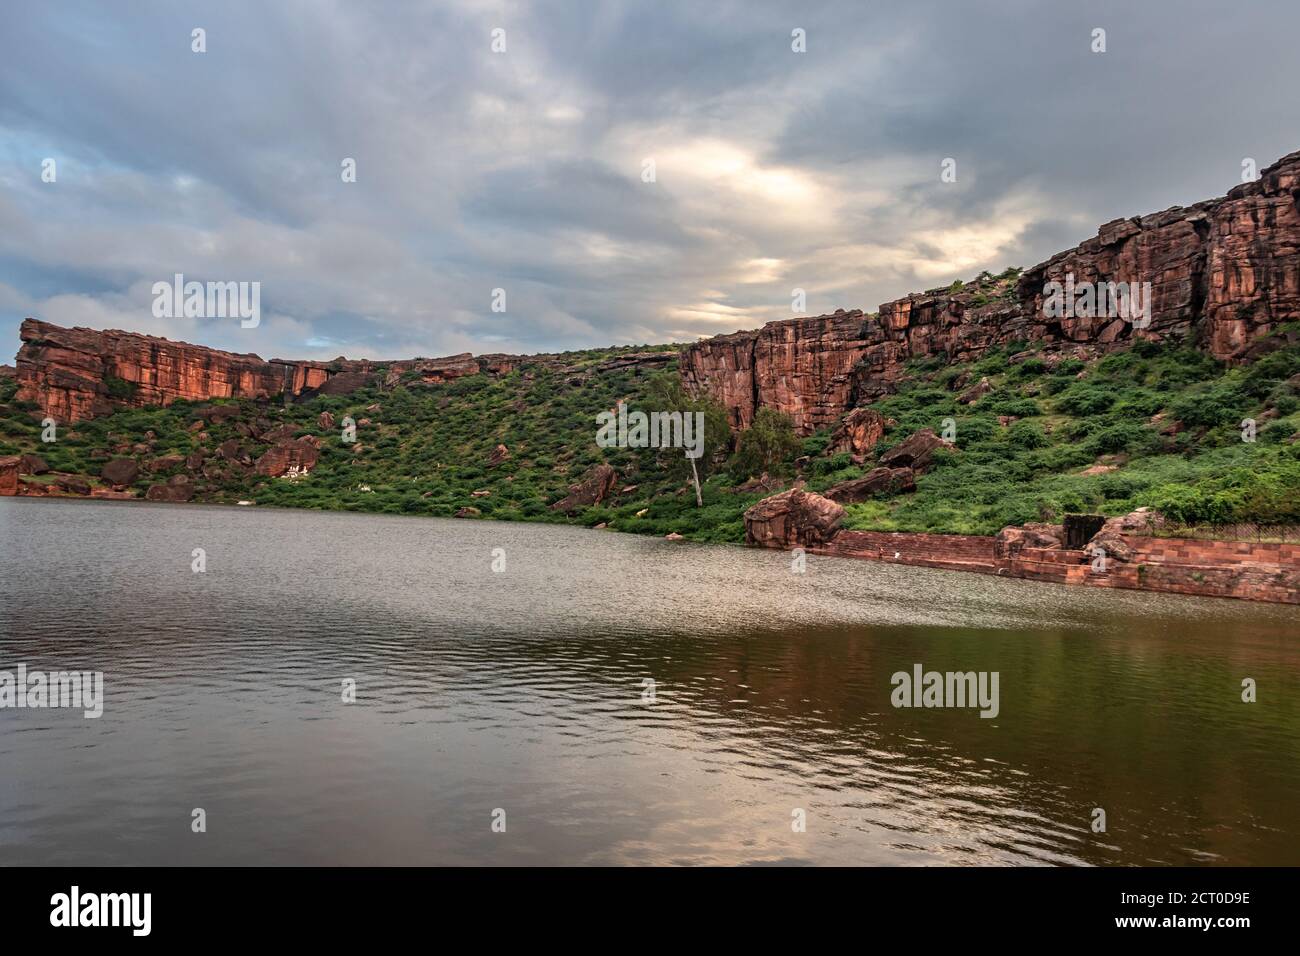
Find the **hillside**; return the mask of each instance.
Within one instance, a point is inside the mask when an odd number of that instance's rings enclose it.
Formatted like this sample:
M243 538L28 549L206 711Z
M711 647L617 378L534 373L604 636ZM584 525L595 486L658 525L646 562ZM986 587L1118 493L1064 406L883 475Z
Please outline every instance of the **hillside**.
M882 453L921 429L955 428L955 451L938 450L912 491L882 491L848 507L847 528L990 534L1006 525L1056 518L1068 511L1120 514L1148 505L1187 525L1283 524L1300 522L1300 324L1292 323L1260 341L1258 359L1232 367L1184 343L1143 341L1120 350L1054 349L1023 342L992 348L976 361L947 364L937 357L909 362L896 390L871 406L888 421L871 447L831 452L831 426L797 440L787 419L778 458L764 462L711 435L702 508L697 508L681 452L597 447L595 414L622 399L632 408L650 409L685 400L677 387L676 350L595 350L520 364L500 376L478 374L430 383L408 370L387 386L383 374L349 395L319 395L287 404L273 400L178 401L166 407L126 408L63 427L56 442L42 443L38 408L15 400L13 379L0 381L0 455L38 454L49 471L22 478L24 493L76 494L66 476L82 476L92 493L110 491L104 465L125 459L139 468L111 473L133 497L154 489L157 498L418 515L568 522L657 535L675 532L696 540L743 541L746 507L802 477L812 490L825 491L869 473ZM618 474L604 500L569 513L551 508L604 462ZM296 447L307 435L319 439L318 459L302 477L275 476L277 446ZM341 441L343 417L357 421L356 445ZM1258 423L1254 442L1243 441L1240 422L1249 417ZM493 460L499 444L509 456Z

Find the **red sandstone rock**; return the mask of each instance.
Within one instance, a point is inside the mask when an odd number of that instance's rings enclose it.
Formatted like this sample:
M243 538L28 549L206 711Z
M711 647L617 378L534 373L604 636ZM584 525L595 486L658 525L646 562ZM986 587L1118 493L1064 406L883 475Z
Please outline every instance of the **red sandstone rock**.
M1009 526L1002 529L994 538L993 553L995 558L1005 560L1017 557L1024 548L1053 549L1061 548L1064 537L1063 526L1038 523L1028 523L1022 527Z
M745 512L746 543L770 548L785 548L825 544L835 535L844 516L844 510L841 505L822 496L798 488L758 501Z
M146 492L145 498L152 501L181 502L187 502L192 499L195 492L194 486L185 475L176 475L163 484L151 485Z
M269 477L280 477L295 469L302 473L308 473L318 462L320 453L319 440L312 436L306 436L299 439L284 440L267 450L255 463L255 470L257 474Z
M993 387L990 383L987 377L982 377L977 383L966 390L956 399L959 404L969 404L976 401L985 395L993 391Z
M77 476L62 476L54 480L55 486L71 494L78 495L90 495L92 492L92 487L89 482Z
M844 504L863 502L878 494L889 492L907 492L915 489L915 474L911 468L904 467L896 468L880 467L872 470L860 478L839 483L825 492L824 496L829 499Z
M335 427L335 417L328 411L322 411L318 417L317 421L320 428L326 430L333 430Z
M918 474L922 473L932 464L934 452L940 449L955 450L956 446L952 443L938 437L932 429L920 429L904 441L883 454L879 460L881 465L891 468L909 468Z
M456 518L471 518L480 516L482 511L472 506L465 506L458 509L453 516Z
M568 496L550 506L552 510L574 513L585 508L601 503L612 491L617 481L617 474L609 464L602 463L595 466L581 482L570 486Z
M0 458L0 496L17 496L19 484L19 471L21 463L21 456L5 456Z
M101 477L106 481L115 486L125 486L133 483L138 478L140 469L136 462L132 459L126 458L115 458L106 463L101 470Z
M503 444L498 444L490 454L487 459L487 463L489 467L498 465L510 458L511 454L507 446Z
M21 456L20 472L24 474L35 475L40 475L49 471L48 465L42 457L38 455L29 453Z
M186 464L186 457L177 455L167 455L153 459L146 464L146 468L150 473L154 473L176 469L181 467Z
M802 435L830 423L847 409L888 393L901 376L907 359L942 354L954 362L977 358L992 346L1019 340L1103 350L1121 346L1136 338L1191 337L1215 358L1240 361L1248 355L1253 340L1300 316L1300 210L1294 196L1300 191L1300 155L1297 151L1264 170L1258 181L1237 186L1225 198L1104 224L1095 237L1024 272L1014 286L989 292L975 285L911 295L882 305L874 318L856 312L773 322L758 330L718 336L689 346L681 355L682 378L689 388L707 391L727 408L734 426L746 427L759 406L790 413ZM1116 318L1048 317L1044 311L1044 285L1061 280L1073 273L1075 281L1151 282L1151 322L1144 330Z
M851 410L834 432L828 450L829 454L846 451L859 455L869 454L882 437L888 421L878 412L868 407L860 407Z

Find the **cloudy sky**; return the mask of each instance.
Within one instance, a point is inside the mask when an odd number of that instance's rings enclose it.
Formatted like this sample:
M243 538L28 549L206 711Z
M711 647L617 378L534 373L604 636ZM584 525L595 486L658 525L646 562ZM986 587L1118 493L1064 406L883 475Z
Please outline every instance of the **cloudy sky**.
M26 314L62 324L137 330L272 357L398 357L492 351L530 352L693 339L790 316L792 289L806 289L808 313L875 307L893 297L1014 264L1030 265L1093 234L1100 222L1219 195L1240 180L1243 157L1265 165L1300 146L1300 3L1251 0L844 2L438 2L128 0L116 3L10 3L0 24L0 361L10 361ZM150 286L179 272L196 281L260 281L262 325L244 330L236 319L155 319ZM941 163L955 158L957 182L940 182ZM191 51L194 28L206 30L206 53ZM1096 27L1106 29L1106 53L1091 52ZM791 51L794 29L806 31L806 53ZM491 311L495 288L506 290L506 312ZM341 163L356 160L356 183L343 182ZM43 160L53 158L56 181L42 182ZM505 30L505 52L491 50L495 28ZM643 182L644 160L654 160L655 182Z

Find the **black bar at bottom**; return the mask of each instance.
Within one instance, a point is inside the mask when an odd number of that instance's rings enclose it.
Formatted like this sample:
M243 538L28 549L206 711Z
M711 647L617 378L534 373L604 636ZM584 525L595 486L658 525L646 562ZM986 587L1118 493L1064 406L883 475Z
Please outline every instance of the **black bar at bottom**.
M147 941L212 943L284 940L296 943L397 940L432 928L479 934L485 942L498 942L502 934L525 933L535 942L580 936L609 921L652 940L681 932L731 939L838 926L869 939L884 933L916 934L927 943L946 938L992 943L1042 940L1046 930L1056 939L1097 938L1183 941L1195 936L1230 945L1262 931L1269 936L1285 931L1291 921L1293 870L1232 868L1188 869L909 868L897 869L309 869L287 868L0 869L0 905L6 945L35 936L52 942L75 935L77 944L115 938L130 945ZM117 921L117 926L70 925Z

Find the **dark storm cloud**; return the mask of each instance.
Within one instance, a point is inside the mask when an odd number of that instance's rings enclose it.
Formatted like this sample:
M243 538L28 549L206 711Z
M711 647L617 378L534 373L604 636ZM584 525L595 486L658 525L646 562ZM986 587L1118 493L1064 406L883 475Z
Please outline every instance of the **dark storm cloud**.
M1300 15L1293 2L913 2L909 4L613 2L368 4L341 2L65 4L16 6L0 33L0 334L12 350L23 314L65 323L133 328L266 355L432 355L459 351L544 350L688 338L789 316L792 288L806 289L810 311L859 307L1012 263L1031 264L1092 234L1101 221L1220 194L1238 181L1243 156L1265 164L1300 145L1293 40ZM150 285L179 271L193 278L262 281L262 326L152 317ZM939 183L939 163L955 157L959 181ZM58 160L58 183L40 182L43 158ZM190 52L192 28L206 29L208 53ZM1090 52L1093 27L1107 30L1107 53ZM492 28L506 29L507 53L490 52ZM343 158L357 160L357 183L340 182ZM489 310L494 288L508 291L507 313ZM792 29L806 30L808 53L790 51ZM643 160L655 161L656 182L642 181Z

